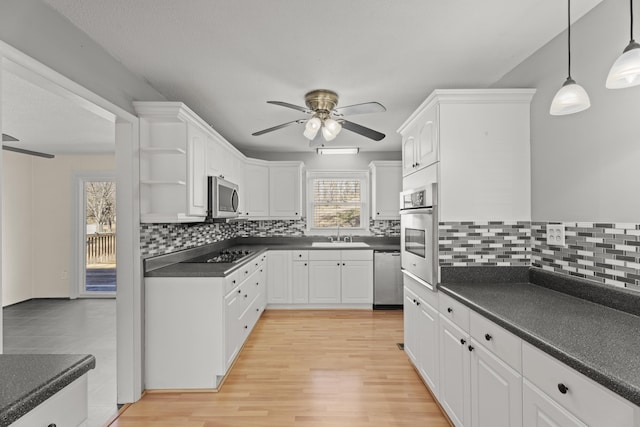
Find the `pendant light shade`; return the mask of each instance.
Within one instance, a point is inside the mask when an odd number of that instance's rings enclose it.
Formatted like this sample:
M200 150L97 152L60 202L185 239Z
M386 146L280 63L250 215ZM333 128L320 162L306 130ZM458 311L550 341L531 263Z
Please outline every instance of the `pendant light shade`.
M576 113L590 108L590 100L586 91L571 78L571 41L570 6L570 0L568 0L568 11L567 15L568 19L568 76L563 85L553 98L550 109L550 115L564 115Z
M584 88L576 83L573 79L567 77L567 79L559 91L558 91L553 99L550 110L550 115L564 115L576 113L584 110L590 107L590 100Z
M635 86L640 84L640 44L636 43L633 36L633 5L632 0L630 0L630 41L620 57L615 61L609 73L606 82L606 87L610 89L615 89Z

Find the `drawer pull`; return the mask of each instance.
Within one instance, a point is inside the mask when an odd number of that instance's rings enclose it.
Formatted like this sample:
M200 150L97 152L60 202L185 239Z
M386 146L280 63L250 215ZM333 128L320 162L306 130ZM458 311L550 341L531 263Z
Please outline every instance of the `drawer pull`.
M420 302L418 301L416 301L416 305L419 306L420 304Z
M453 311L454 310L450 307L448 307L447 310L448 313L452 313Z
M560 393L565 394L569 391L568 387L562 383L559 383L557 387L560 392Z
M249 296L246 294L245 293L244 298L247 298Z
M261 310L258 308L256 308L256 311L258 312Z
M464 339L460 339L460 342L463 346L466 342L466 340Z
M245 324L244 329L248 329L248 325L246 325Z
M471 353L474 349L474 347L470 345L469 344L468 349Z
M246 274L250 273L247 271L249 270L245 271L245 275Z
M259 286L259 282L256 282L256 286Z
M489 341L493 338L490 334L485 334L485 338L488 342Z
M232 283L235 284L236 282L236 280L232 280Z
M304 263L304 266L307 266L307 263Z
M298 255L300 259L302 256L301 254Z
M340 266L340 263L337 263L338 266Z
M240 288L237 292L240 294L241 292Z

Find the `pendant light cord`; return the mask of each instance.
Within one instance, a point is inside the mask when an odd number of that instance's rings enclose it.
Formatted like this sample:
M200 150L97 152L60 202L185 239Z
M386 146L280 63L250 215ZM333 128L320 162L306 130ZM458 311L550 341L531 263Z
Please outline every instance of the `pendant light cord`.
M568 77L570 80L571 76L571 32L570 11L570 0L567 0L568 4L568 14L567 12L568 20L568 72Z
M633 2L634 1L630 0L630 38L631 42L634 42L633 29L633 21L634 17L633 14Z

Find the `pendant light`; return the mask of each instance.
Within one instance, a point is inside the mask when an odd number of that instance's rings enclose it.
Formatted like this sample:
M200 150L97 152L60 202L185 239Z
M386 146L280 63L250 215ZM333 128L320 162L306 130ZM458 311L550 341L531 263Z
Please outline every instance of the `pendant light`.
M609 72L606 82L606 87L612 89L625 88L635 86L640 84L640 44L634 41L633 32L633 9L632 0L630 0L630 42L612 66Z
M561 88L554 97L550 109L550 115L566 115L576 113L584 110L590 107L590 101L588 95L585 90L572 79L571 74L571 35L570 6L570 0L567 0L568 6L568 77Z

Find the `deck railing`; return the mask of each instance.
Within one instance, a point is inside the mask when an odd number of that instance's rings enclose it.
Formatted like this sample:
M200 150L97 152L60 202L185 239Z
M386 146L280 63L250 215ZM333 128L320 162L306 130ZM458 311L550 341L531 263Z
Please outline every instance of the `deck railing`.
M89 264L116 263L116 233L95 233L97 234L87 235L87 242L86 246L87 250L86 257L86 263Z

